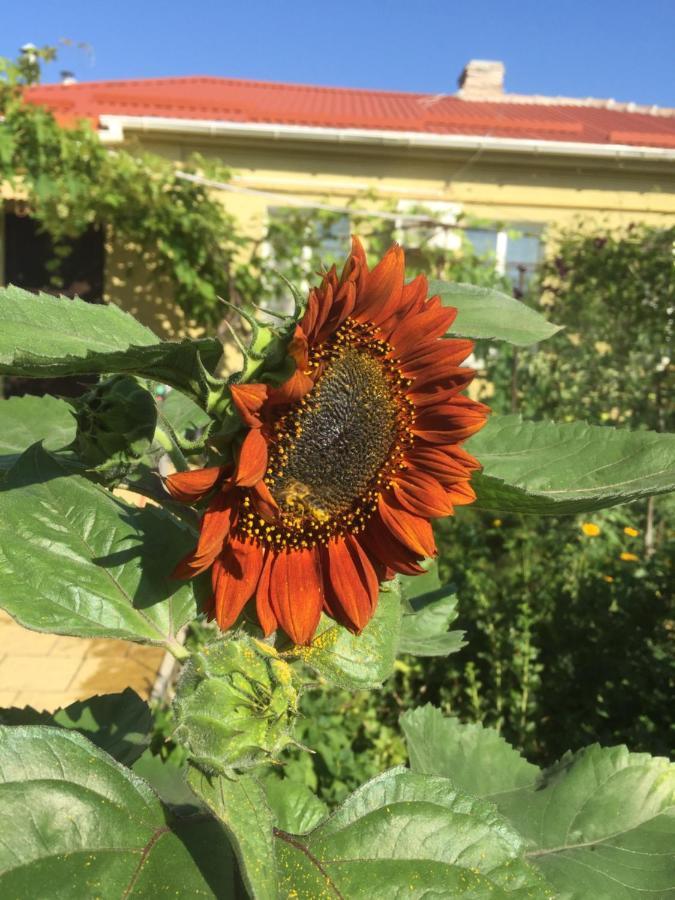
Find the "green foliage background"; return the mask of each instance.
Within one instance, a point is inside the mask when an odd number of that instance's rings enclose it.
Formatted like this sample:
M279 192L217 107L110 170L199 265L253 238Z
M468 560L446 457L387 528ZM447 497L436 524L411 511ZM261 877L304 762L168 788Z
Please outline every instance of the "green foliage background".
M673 686L672 530L668 499L592 515L600 534L591 538L581 529L584 519L511 516L501 521L491 514L465 509L438 527L441 573L459 592L460 625L469 635L469 645L448 659L399 660L394 678L381 693L315 690L304 694L299 739L316 751L314 758L296 752L284 775L310 784L333 804L368 777L406 758L396 724L399 713L429 699L464 720L493 725L533 760L548 765L564 751L597 739L663 755L672 747L668 705ZM37 80L40 71L24 59L15 64L3 62L0 84L0 178L24 190L26 210L51 234L55 246L55 271L69 240L91 225L106 228L107 238L134 246L147 269L175 284L175 298L188 316L210 326L224 318L218 295L240 305L277 303L288 295L281 275L299 285L321 266L346 252L335 213L288 210L274 218L261 241L245 240L219 202L203 187L177 178L175 165L147 154L117 150L110 154L87 125L61 130L48 112L20 103L22 87ZM480 366L479 391L496 412L522 412L526 417L625 425L659 431L672 430L673 247L675 230L634 225L616 232L585 224L553 238L555 248L525 298L566 329L533 352L480 341L475 354ZM438 225L429 212L429 222L406 223L352 216L351 229L365 237L374 258L396 237L405 245L410 273L489 286L510 287L494 271L493 261L476 255L465 240L457 250L444 250L441 238L449 226ZM191 170L228 178L196 159ZM271 251L276 276L260 275ZM625 526L640 532L635 538L624 533Z

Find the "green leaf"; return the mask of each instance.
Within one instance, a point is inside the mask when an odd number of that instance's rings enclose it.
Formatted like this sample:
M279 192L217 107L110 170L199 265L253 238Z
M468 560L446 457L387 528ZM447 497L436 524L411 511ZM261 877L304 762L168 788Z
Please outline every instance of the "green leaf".
M149 743L153 720L149 707L132 689L128 688L120 693L95 696L72 704L53 713L39 712L30 707L0 710L0 725L51 725L75 730L87 737L97 746L125 765L130 765L142 754Z
M273 831L274 823L272 813L268 805L264 788L255 778L248 776L231 779L221 776L208 777L198 770L192 769L189 776L189 784L197 796L202 800L224 825L236 854L244 881L251 896L258 900L277 900L277 877Z
M429 704L402 714L400 723L406 739L411 767L414 772L447 776L460 789L481 798L494 799L493 795L534 784L539 775L539 769L528 762L495 731L476 724L461 724L455 717L445 717L440 710Z
M43 727L0 727L0 802L5 823L0 849L0 895L7 898L137 897L152 898L170 896L233 896L234 861L222 828L213 820L170 821L157 797L146 783L74 731Z
M401 717L414 770L448 775L457 785L489 797L528 843L524 856L538 866L556 892L556 896L568 900L637 900L645 897L664 898L675 893L675 766L666 759L631 753L624 747L602 748L596 744L562 758L560 762L543 773L520 757L493 731L477 725L462 725L428 708Z
M166 759L154 754L148 749L134 762L132 768L134 773L146 780L164 803L174 806L191 806L198 810L196 797L187 784L188 772L188 765L183 757L182 764L175 760L178 755L175 751Z
M355 898L428 898L432 896L483 898L547 898L553 896L535 870L520 859L524 841L490 805L456 790L447 778L417 775L404 769L394 769L372 780L351 795L343 805L306 836L300 837L277 830L277 854L280 877L280 896L311 900L317 897Z
M142 376L171 385L190 394L197 401L205 402L207 394L199 362L212 374L222 354L222 347L216 339L187 340L179 342L165 342L115 305L91 304L78 299L59 298L44 294L34 294L13 286L0 289L0 320L3 324L0 340L0 374L13 374L28 377L42 377L81 374L124 373Z
M448 632L449 627L457 617L457 598L452 587L447 586L411 599L412 612L404 614L401 620L401 630L398 649L398 653L406 653L421 657L445 656L458 651L465 645L463 631Z
M212 419L195 403L179 391L171 390L163 401L158 402L160 418L165 418L173 429L178 435L183 436L188 432L192 432L207 427Z
M198 614L192 584L173 580L169 576L174 565L193 546L195 538L191 531L161 510L150 506L138 510L81 477L69 473L49 454L37 444L28 450L0 484L0 606L27 628L85 637L111 637L175 647L177 631Z
M323 616L315 637L308 646L294 648L293 653L318 674L339 687L356 690L378 688L393 670L398 644L401 614L400 599L400 589L396 582L392 582L381 590L376 613L360 635L353 635L342 626Z
M497 339L519 346L528 346L547 339L561 330L561 326L550 323L539 313L514 298L494 289L467 284L430 281L428 294L440 296L443 305L458 308L457 318L449 330L449 334L481 339Z
M63 448L73 441L75 434L75 422L69 403L51 396L38 397L28 395L0 401L0 472L9 469L29 446L42 440L46 449L55 450Z
M574 513L599 509L675 490L675 435L623 430L580 423L558 425L548 422L523 422L519 416L492 416L485 427L468 441L465 447L483 464L483 471L474 475L472 482L478 496L476 506L489 510L547 514Z
M438 563L436 559L426 559L421 564L425 570L424 574L412 576L402 575L398 576L402 600L409 603L416 597L430 593L441 588L441 583L438 571Z
M666 759L631 753L624 747L603 748L593 745L563 759L544 774L536 787L521 789L496 798L500 809L529 842L528 857L537 864L561 897L577 900L593 897L626 900L648 896L662 898L675 895L675 766Z
M298 835L308 832L327 816L328 809L325 803L318 797L303 783L271 774L263 780L267 802L273 813L276 827L284 831Z

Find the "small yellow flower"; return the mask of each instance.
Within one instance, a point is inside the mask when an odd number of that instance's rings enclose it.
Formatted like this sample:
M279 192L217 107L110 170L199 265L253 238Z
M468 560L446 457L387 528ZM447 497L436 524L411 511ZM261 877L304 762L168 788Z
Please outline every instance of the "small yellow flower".
M594 523L586 522L581 525L581 529L584 534L589 537L595 537L599 535L601 531L600 527Z
M605 582L609 583L613 583L614 579L613 576L607 575L603 575L602 577Z
M629 526L623 528L623 530L625 534L631 537L636 537L640 534L639 530Z
M495 527L501 527L502 523L502 519L497 518L493 520L492 525Z
M623 551L620 555L620 560L631 562L635 562L639 561L639 557L635 554Z

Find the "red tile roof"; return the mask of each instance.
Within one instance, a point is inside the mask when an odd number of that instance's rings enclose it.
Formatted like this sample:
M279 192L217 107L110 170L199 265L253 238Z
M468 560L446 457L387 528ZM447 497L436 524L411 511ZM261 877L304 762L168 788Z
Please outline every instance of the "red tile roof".
M675 148L675 118L670 111L634 111L563 101L519 98L486 101L464 100L454 96L321 87L206 77L190 77L38 86L27 90L29 101L49 106L62 121L84 118L98 124L100 115L117 115L319 127L414 132L429 134L564 141Z

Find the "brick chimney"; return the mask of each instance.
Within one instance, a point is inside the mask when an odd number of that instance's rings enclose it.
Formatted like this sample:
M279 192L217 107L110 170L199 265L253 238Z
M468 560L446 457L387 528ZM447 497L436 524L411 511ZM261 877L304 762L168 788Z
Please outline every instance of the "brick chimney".
M505 66L501 61L479 60L470 60L464 68L458 81L459 88L458 96L467 100L487 100L502 97L504 93L504 82Z

